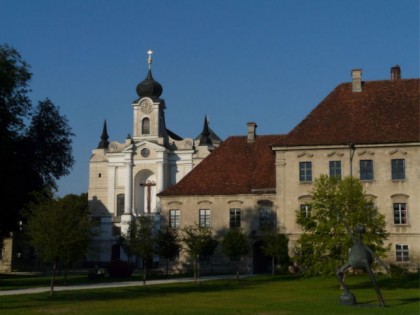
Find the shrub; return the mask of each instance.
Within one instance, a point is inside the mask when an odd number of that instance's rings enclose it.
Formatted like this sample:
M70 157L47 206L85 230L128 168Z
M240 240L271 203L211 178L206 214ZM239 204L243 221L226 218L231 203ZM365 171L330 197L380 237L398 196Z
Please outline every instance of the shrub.
M108 267L108 272L110 277L130 277L132 274L134 270L132 263L124 261L118 260L113 260L115 261L111 261Z

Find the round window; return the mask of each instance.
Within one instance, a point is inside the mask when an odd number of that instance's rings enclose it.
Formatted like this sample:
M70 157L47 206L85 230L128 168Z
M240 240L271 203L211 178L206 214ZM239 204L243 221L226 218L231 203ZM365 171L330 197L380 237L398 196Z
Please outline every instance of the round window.
M150 154L150 150L146 148L145 148L141 150L141 156L144 157L148 157Z

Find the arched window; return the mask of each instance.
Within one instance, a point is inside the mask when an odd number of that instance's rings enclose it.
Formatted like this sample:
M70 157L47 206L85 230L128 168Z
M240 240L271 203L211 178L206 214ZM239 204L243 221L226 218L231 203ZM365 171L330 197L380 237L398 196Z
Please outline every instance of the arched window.
M150 134L150 119L148 118L144 118L142 121L142 134Z

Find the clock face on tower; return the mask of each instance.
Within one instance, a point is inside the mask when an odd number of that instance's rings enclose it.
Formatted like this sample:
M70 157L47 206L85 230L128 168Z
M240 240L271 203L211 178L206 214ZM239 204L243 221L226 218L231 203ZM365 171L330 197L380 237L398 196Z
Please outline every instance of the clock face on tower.
M145 99L140 102L140 108L142 112L146 114L150 114L151 113L153 109L151 101L147 99Z

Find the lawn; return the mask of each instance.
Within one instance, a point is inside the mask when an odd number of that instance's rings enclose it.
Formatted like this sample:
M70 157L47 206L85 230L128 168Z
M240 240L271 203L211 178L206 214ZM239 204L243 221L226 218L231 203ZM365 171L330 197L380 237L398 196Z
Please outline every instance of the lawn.
M387 308L379 307L375 292L367 276L347 276L346 281L351 291L356 295L358 304L354 306L343 306L338 303L340 292L338 282L335 277L317 278L305 278L293 276L259 276L244 278L240 280L215 280L202 282L198 285L191 283L183 283L119 288L56 292L51 298L48 293L8 296L0 296L0 314L150 314L219 314L258 314L262 315L311 314L329 315L336 314L387 314L418 315L420 311L419 306L419 275L414 275L404 278L379 277L378 280ZM12 283L14 278L0 279L0 289L16 288ZM28 287L28 283L36 280L16 280Z

